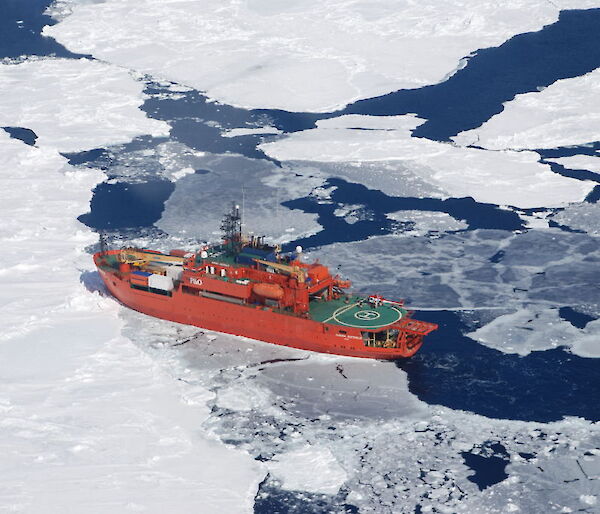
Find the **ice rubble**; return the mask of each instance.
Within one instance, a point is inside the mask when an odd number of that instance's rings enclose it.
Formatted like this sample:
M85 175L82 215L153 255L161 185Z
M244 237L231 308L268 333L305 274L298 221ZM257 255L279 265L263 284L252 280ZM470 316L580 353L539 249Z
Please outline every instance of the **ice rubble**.
M469 226L462 221L454 218L448 214L443 212L409 211L399 211L387 214L387 218L401 222L411 222L415 225L412 230L406 233L406 235L423 235L431 233L457 231L465 229Z
M331 245L310 253L335 267L339 263L341 272L352 279L356 288L362 291L375 291L392 299L404 296L412 308L425 309L491 310L499 312L495 320L468 335L483 344L508 353L526 354L532 351L564 346L577 355L588 357L600 357L600 322L593 322L583 329L579 329L558 317L557 308L563 306L579 306L588 312L600 317L598 289L600 285L600 240L584 234L565 233L555 228L515 234L502 231L484 230L445 235L438 238L383 236L357 242ZM360 261L352 257L361 255Z
M128 310L125 316L127 334L162 360L166 360L187 383L211 389L215 393L212 414L203 426L211 433L264 462L276 484L285 489L323 494L321 508L330 512L344 512L344 505L354 505L362 512L414 512L418 504L423 512L499 513L510 507L525 512L540 512L549 505L558 512L563 508L575 509L600 495L598 424L572 418L548 424L488 419L480 416L424 404L408 392L406 374L391 363L319 355L156 320ZM481 491L468 478L478 471L466 467L461 452L480 453L491 442L500 444L505 452L508 478ZM237 405L231 398L242 398Z
M127 71L98 61L65 59L44 59L26 61L17 65L0 64L0 126L6 125L23 127L33 130L38 136L38 145L49 145L64 153L91 149L100 143L107 145L127 142L139 134L165 135L169 134L169 126L164 122L147 118L137 107L143 103L142 91L144 86Z
M514 100L504 104L504 110L487 121L481 127L458 134L453 140L462 145L472 144L493 150L508 149L517 150L522 149L553 148L599 141L600 139L600 68L583 76L560 80L540 91L517 95Z
M460 66L461 60L477 49L498 45L514 35L539 29L557 20L560 9L594 7L598 4L592 0L565 0L557 2L538 0L510 0L504 3L471 1L381 2L342 0L333 4L310 0L297 4L283 5L275 0L210 2L203 0L168 2L161 0L112 0L101 2L68 2L71 14L54 26L45 28L43 33L56 39L72 51L89 53L100 59L207 91L212 98L234 105L302 111L329 111L360 98L372 97L402 88L411 88L439 82Z
M280 202L308 195L314 188L324 184L325 178L317 168L308 167L280 168L268 161L251 159L237 155L223 155L207 154L202 158L196 158L195 163L208 173L186 175L177 180L175 190L167 201L161 218L155 225L174 236L183 236L209 241L219 241L221 233L220 225L223 215L233 203L240 205L245 225L244 229L257 235L266 235L274 242L280 243L306 236L319 231L321 226L316 222L316 214L293 211L280 206Z
M549 166L539 163L539 155L533 152L489 151L411 137L410 130L424 121L414 116L379 117L375 120L368 116L352 115L317 122L317 128L291 134L279 140L258 145L266 154L280 161L305 160L336 162L395 161L423 179L446 192L449 196L460 197L470 196L481 202L525 208L558 206L583 200L594 187L595 183L563 177L552 172ZM368 128L371 130L356 130L356 128Z
M582 203L570 206L560 212L553 217L554 221L560 224L568 226L576 230L581 230L591 235L600 236L600 203Z

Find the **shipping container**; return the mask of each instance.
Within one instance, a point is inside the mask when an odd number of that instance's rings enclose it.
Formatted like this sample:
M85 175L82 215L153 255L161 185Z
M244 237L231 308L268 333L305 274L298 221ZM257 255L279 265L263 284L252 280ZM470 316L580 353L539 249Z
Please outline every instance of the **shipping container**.
M173 279L167 276L159 275L152 274L148 279L148 285L150 288L163 290L164 291L169 291L173 290L174 285L173 284Z

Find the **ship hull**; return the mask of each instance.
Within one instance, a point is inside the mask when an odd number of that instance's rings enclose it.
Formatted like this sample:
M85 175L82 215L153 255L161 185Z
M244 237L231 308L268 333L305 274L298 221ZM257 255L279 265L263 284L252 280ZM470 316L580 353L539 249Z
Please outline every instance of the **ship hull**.
M135 310L154 317L224 333L246 337L269 343L322 353L364 358L392 360L409 357L419 350L421 342L409 348L405 345L399 348L365 347L360 330L337 327L300 317L277 313L266 307L233 304L214 299L186 294L180 288L173 290L170 296L157 294L131 287L130 282L118 272L99 268L100 275L111 294L125 305Z

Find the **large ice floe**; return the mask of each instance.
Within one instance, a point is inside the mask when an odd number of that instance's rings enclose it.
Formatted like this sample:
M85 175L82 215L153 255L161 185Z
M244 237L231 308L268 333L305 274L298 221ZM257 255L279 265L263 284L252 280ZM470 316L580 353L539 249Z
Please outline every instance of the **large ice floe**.
M170 129L166 123L148 118L138 108L143 102L142 92L143 84L135 80L130 72L101 62L84 59L43 59L26 61L18 65L0 64L0 126L15 126L28 128L37 134L39 144L52 146L62 152L72 152L90 149L99 144L114 144L127 142L139 134L167 135Z
M550 148L587 143L600 140L600 68L583 76L560 80L540 91L517 95L515 99L504 104L504 110L478 128L463 132L452 139L460 144L475 144L482 147L495 150L508 149L518 150L523 149Z
M325 178L318 168L308 166L278 167L270 161L251 159L237 155L219 155L207 154L202 158L195 161L202 171L181 177L177 180L175 190L165 204L165 209L156 225L173 236L183 236L209 241L219 240L220 234L220 221L229 201L240 205L246 225L245 229L259 235L266 235L274 242L280 243L307 236L320 230L320 226L316 221L316 215L281 207L282 202L307 195L315 188L324 184Z
M582 181L560 176L552 172L549 166L539 162L539 155L533 152L489 151L482 149L461 147L456 145L412 137L410 131L424 121L414 116L374 117L355 115L349 115L317 122L317 128L291 134L279 140L261 144L260 148L268 155L281 161L310 159L319 161L336 162L394 161L414 174L445 191L450 196L461 197L470 196L478 201L524 208L561 206L571 202L582 201L596 183L589 181Z
M145 133L164 133L166 125L145 118L136 107L142 102L142 87L128 73L104 64L81 61L52 60L0 66L2 123L9 126L28 125L40 136L37 147L28 146L0 130L0 151L4 172L0 181L0 205L3 221L0 238L3 248L0 270L0 317L3 329L0 339L0 454L0 505L11 512L76 512L193 510L199 512L250 512L259 482L265 477L260 464L198 432L197 426L210 415L206 403L213 396L208 390L178 381L143 349L121 334L120 305L104 295L87 248L97 237L75 219L86 210L93 186L105 177L97 169L75 170L58 152L121 141ZM10 90L29 86L27 103L15 101Z
M360 98L372 97L402 88L411 88L439 82L458 68L460 61L477 49L498 45L516 34L537 30L557 20L560 9L595 7L598 3L591 0L568 0L549 2L542 0L511 0L504 3L471 1L381 2L344 0L333 3L312 0L286 5L274 0L239 2L231 0L216 3L202 0L167 2L160 0L109 0L101 2L67 2L71 14L54 26L45 28L44 34L55 38L71 50L90 54L107 61L182 83L207 92L213 98L235 105L303 111L329 111Z

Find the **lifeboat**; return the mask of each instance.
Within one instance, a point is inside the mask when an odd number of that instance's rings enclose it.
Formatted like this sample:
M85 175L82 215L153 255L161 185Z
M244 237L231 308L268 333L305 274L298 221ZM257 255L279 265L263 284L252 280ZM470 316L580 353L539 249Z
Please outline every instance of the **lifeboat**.
M283 288L276 284L262 283L258 283L254 285L252 290L255 294L262 297L275 300L279 300L283 298L284 294Z

